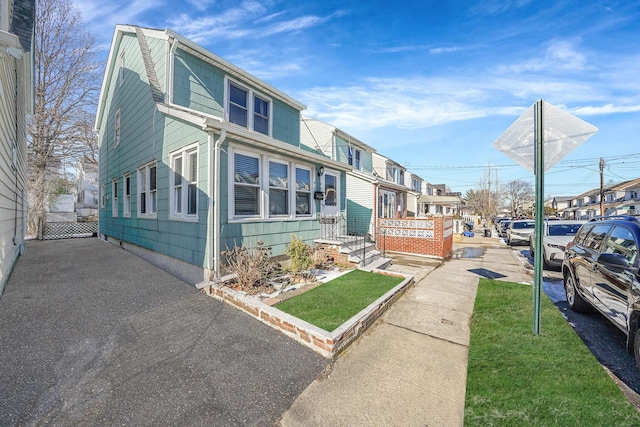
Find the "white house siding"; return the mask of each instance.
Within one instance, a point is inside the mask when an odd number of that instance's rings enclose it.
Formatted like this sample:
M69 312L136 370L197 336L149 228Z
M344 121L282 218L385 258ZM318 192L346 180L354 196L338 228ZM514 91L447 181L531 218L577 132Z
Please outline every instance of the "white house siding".
M24 227L23 223L24 213L23 203L25 196L24 191L25 185L26 129L25 125L26 107L24 89L24 76L22 72L22 60L18 60L8 55L0 55L0 294L3 289L13 266L24 245ZM18 99L16 99L16 87L18 87Z
M349 222L357 233L373 233L375 220L374 204L375 198L373 183L359 177L352 173L347 173L346 177L347 199L347 217Z
M310 118L306 117L301 119L300 128L300 143L312 149L320 151L330 158L336 159L334 151L334 143L333 132L335 128L329 124Z

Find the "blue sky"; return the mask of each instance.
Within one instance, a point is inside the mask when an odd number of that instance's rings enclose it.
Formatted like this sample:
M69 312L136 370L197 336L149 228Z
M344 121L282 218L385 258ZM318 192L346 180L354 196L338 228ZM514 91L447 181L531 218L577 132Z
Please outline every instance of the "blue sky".
M545 194L549 196L575 195L599 186L598 158L605 158L605 182L617 182L640 177L640 2L624 0L599 1L495 0L474 1L410 0L403 2L347 0L300 1L288 0L245 1L209 0L75 0L90 31L96 36L106 58L115 24L132 24L155 28L168 27L253 74L308 106L305 114L333 124L401 164L430 183L447 183L454 192L477 188L490 163L493 177L503 183L516 178L534 182L532 174L492 147L492 143L536 100L542 99L596 126L599 131L545 174Z

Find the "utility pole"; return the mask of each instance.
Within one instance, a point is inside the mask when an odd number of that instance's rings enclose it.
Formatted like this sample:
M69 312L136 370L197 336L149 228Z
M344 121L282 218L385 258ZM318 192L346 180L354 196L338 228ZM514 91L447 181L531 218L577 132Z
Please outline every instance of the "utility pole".
M487 215L490 216L492 215L492 204L491 183L491 169L490 160L488 163L488 195L487 193L488 199L488 210ZM487 217L486 220L488 224L489 219Z
M603 216L605 215L604 202L604 173L603 175L605 161L604 163L604 158L601 157L599 162L600 180L600 215Z

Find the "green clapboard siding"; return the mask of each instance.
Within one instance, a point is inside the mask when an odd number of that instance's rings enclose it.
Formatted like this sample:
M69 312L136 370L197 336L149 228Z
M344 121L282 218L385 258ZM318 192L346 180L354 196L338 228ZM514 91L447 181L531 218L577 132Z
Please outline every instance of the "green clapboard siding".
M210 64L194 56L177 48L174 64L174 84L173 103L219 117L224 117L224 72Z
M208 209L210 204L208 178L210 171L209 135L197 125L167 116L157 110L152 97L136 37L132 34L124 34L112 58L117 58L125 51L125 78L120 85L117 69L108 76L104 111L99 132L101 138L100 157L100 183L107 197L105 205L100 207L99 227L101 233L175 258L197 266L205 266L208 240L214 237L207 234ZM221 248L243 245L253 246L259 241L272 248L272 255L284 254L293 234L310 244L320 235L320 226L316 219L274 221L228 222L229 190L228 164L229 138L222 146L220 154L220 199L217 204L221 215ZM174 64L173 89L173 103L223 118L225 73L214 65L178 49ZM186 221L170 218L171 154L192 144L198 146L198 221ZM285 144L299 146L300 130L299 110L277 99L272 99L272 137ZM138 168L155 161L157 169L157 215L153 217L138 216L139 178ZM148 42L160 84L164 91L167 46L165 41L148 37ZM131 217L123 217L124 174L131 175ZM120 144L115 146L115 112L120 111ZM346 177L342 172L342 213L346 214ZM118 194L112 194L112 179L118 179ZM228 76L249 87L240 74ZM112 205L118 199L118 216L112 217ZM262 148L251 147L267 155L276 154L284 158L283 153L267 153ZM320 165L307 164L313 169Z

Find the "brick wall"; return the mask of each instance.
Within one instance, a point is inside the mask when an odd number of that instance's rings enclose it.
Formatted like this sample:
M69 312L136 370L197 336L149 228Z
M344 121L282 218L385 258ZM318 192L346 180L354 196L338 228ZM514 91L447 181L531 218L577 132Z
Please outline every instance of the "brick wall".
M207 294L239 309L305 345L327 358L333 358L341 352L373 324L414 282L413 277L399 273L377 270L376 273L404 277L403 281L359 313L332 332L326 331L268 305L255 298L249 297L243 293L213 282L207 282L205 286L199 286Z
M453 218L442 216L417 217L416 218L398 219L378 218L378 248L388 251L424 255L435 257L441 259L447 258L451 254L453 246Z

